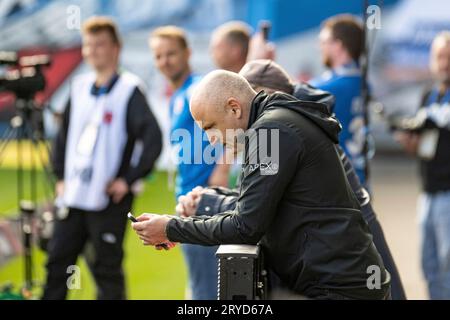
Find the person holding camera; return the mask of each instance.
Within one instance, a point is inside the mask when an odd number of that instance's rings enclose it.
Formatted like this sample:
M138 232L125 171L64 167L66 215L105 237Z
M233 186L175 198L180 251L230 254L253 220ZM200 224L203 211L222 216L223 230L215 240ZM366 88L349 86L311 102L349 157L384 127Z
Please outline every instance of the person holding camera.
M436 84L425 91L419 110L414 118L404 119L397 125L396 139L409 154L418 157L420 164L420 173L423 193L420 197L418 210L422 234L422 268L427 282L430 299L450 299L450 31L444 31L436 36L431 47L430 68Z

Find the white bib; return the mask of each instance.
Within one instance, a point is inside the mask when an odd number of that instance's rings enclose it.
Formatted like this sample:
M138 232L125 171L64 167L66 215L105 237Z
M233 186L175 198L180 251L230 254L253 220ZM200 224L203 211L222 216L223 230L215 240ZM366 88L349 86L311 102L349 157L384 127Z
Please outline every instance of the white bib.
M63 200L64 206L90 211L100 211L106 208L109 203L109 197L106 192L107 186L117 175L122 160L127 138L126 118L128 102L139 83L139 79L128 73L122 73L109 93L98 96L91 95L91 89L95 80L95 74L80 75L74 79L71 90L71 104L69 125L66 145L64 178L65 186Z

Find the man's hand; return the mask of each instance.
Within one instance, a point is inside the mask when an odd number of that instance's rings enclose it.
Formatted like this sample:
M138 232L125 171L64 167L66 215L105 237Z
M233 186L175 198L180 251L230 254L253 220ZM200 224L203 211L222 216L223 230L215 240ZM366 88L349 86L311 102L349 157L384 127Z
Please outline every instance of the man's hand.
M106 189L107 194L111 196L112 198L113 203L118 203L122 200L125 195L129 193L130 190L128 184L125 180L124 178L117 178L108 184L107 191Z
M139 222L132 223L132 227L136 232L142 241L144 245L148 246L150 245L157 246L157 249L161 249L161 244L165 244L169 249L175 246L175 243L170 242L167 238L165 230L167 225L171 218L163 215L149 214L146 213L136 218Z
M420 137L418 134L409 132L399 131L394 134L394 139L402 145L406 152L412 155L416 155L419 143Z
M274 44L266 41L263 36L262 32L258 32L251 38L249 46L249 50L247 58L247 61L250 61L258 59L264 59L275 60L275 53L276 49Z
M188 217L193 216L195 215L200 201L203 193L205 192L205 189L199 186L198 186L184 196L180 196L178 199L178 203L176 207L176 212L179 216L184 217Z

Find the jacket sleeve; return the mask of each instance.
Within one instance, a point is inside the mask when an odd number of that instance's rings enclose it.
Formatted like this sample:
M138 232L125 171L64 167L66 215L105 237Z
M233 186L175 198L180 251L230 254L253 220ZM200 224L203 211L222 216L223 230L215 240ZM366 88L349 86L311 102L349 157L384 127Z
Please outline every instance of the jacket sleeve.
M371 201L370 196L368 192L361 184L359 179L350 160L343 150L339 145L336 145L337 150L345 171L346 176L351 188L357 199L361 207L361 211L364 219L367 223L374 219L376 215L371 205Z
M429 98L433 88L427 88L424 93L418 110L415 118L419 119L422 119L423 125L426 128L432 128L445 129L450 130L450 107L448 104L444 105L431 105L427 106L427 102Z
M234 190L229 189L220 187L214 187L212 188L208 188L207 192L203 194L201 198L197 208L196 215L200 216L203 215L211 216L217 214L221 212L230 211L235 209L238 196L238 192Z
M298 135L289 128L277 126L265 126L265 129L278 129L279 135L278 143L279 147L279 160L269 163L273 168L277 168L276 174L263 175L254 163L250 163L250 159L258 154L257 135L250 135L246 159L243 167L244 171L242 179L240 195L237 201L235 209L210 217L205 216L186 218L175 217L168 222L166 232L169 241L206 245L229 244L256 244L263 236L275 217L278 205L295 173L302 156L303 144ZM254 132L260 132L261 128L257 128ZM265 139L269 145L271 139ZM265 162L263 158L260 164Z
M128 170L124 173L124 177L129 185L150 173L154 165L162 150L162 136L160 128L150 108L144 95L138 87L137 87L130 100L127 111L127 129L128 133L136 142L138 141L142 143L142 151L136 166L128 166Z
M58 180L63 180L64 178L65 161L66 145L69 124L70 118L70 114L71 104L69 99L64 110L61 123L57 134L54 140L52 145L51 156L51 162L53 171Z
M425 118L428 123L428 127L433 127L450 130L450 105L446 104L447 105L432 105L426 108L420 109L416 117L421 117Z

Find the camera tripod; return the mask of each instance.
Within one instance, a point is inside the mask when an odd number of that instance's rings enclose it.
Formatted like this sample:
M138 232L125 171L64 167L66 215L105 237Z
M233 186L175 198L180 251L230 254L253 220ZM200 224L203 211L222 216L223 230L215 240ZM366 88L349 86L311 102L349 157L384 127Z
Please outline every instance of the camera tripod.
M41 149L41 145L45 146L45 153L49 155L49 148L44 138L42 118L42 111L37 108L32 99L25 99L17 98L15 105L16 115L11 119L9 127L5 131L3 136L0 141L0 167L2 166L5 159L7 147L16 141L16 145L17 167L16 171L17 177L17 196L18 208L20 211L20 219L23 247L24 275L24 288L30 295L34 285L33 278L33 222L36 215L37 191L37 166L39 161L44 171L45 175L44 182L44 194L53 196L53 191L54 179L46 163L46 159ZM28 146L29 148L29 159L30 163L29 174L29 186L25 185L26 179L24 166L25 162L24 155ZM38 161L34 158L37 153ZM24 197L29 196L28 201Z

